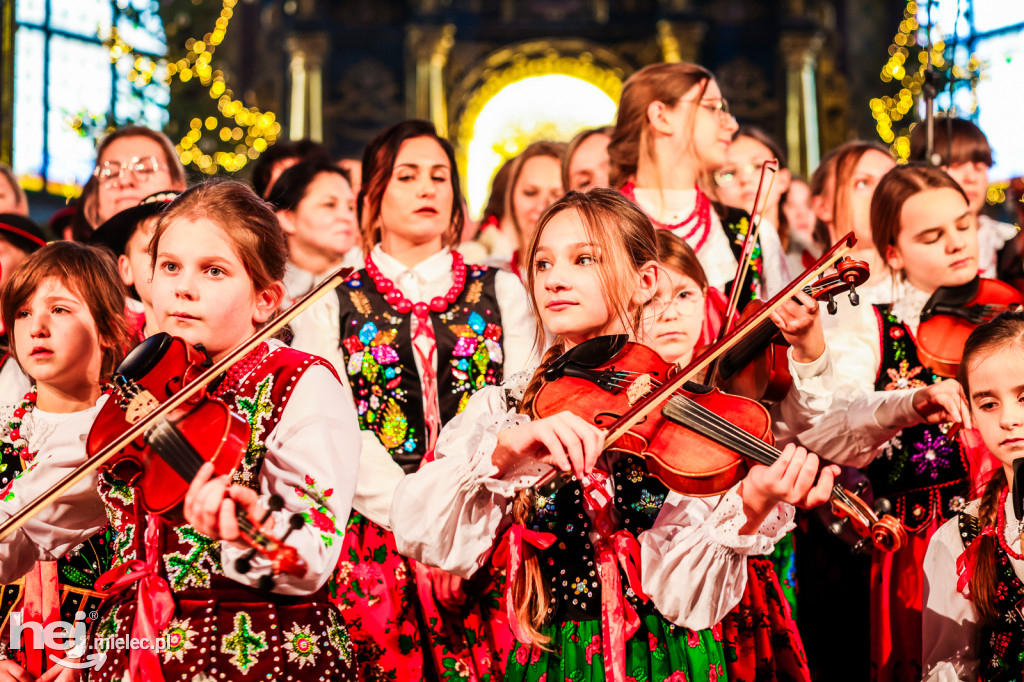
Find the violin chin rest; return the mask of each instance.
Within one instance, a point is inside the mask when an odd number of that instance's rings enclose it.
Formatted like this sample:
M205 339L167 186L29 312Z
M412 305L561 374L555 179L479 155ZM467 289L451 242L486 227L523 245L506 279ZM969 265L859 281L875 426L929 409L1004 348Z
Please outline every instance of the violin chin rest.
M115 370L115 374L121 375L131 381L137 381L148 374L159 362L169 348L173 337L165 332L159 332L138 344L124 359Z

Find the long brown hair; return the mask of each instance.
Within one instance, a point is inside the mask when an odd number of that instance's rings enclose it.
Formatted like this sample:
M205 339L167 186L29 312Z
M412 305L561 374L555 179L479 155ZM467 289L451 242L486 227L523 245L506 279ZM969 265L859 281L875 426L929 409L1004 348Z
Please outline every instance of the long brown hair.
M843 144L828 152L813 173L809 182L810 193L812 197L820 196L826 198L830 196L832 221L836 228L837 235L841 236L852 230L852 210L850 198L852 178L857 165L864 154L873 150L891 156L888 149L876 142L860 141L852 141ZM824 244L832 244L832 239L828 227L824 222L816 218L815 237Z
M689 277L695 281L703 293L707 294L708 284L706 274L696 254L690 246L682 239L668 230L658 230L656 235L658 248L659 261L662 266L669 268Z
M643 68L629 77L623 86L616 121L608 148L610 180L611 187L620 188L636 173L639 158L643 155L653 160L654 152L649 142L649 123L647 109L652 102L660 101L669 107L675 107L683 96L697 85L701 85L700 99L714 75L702 66L685 62L652 64Z
M1024 312L1003 313L990 322L979 326L970 335L965 344L957 378L968 400L968 405L973 409L970 399L970 371L977 360L1008 346L1024 349ZM979 535L977 559L969 584L971 598L979 614L985 619L991 621L999 617L995 599L998 580L996 561L996 539L989 535ZM994 471L981 497L978 515L979 527L995 526L1000 495L1009 484L1001 467ZM1003 531L997 527L993 530L998 533Z
M381 238L379 219L384 193L393 175L395 162L402 144L407 140L423 137L430 138L437 142L444 152L450 164L450 180L453 191L453 201L450 227L443 239L443 245L453 248L459 244L465 219L460 182L453 148L449 142L438 135L433 124L425 120L411 119L391 126L376 136L365 149L362 164L362 180L357 199L357 209L362 235L363 251L368 254Z
M183 193L161 213L150 246L153 265L155 264L160 240L169 227L178 219L193 220L205 218L219 226L230 239L252 282L255 292L264 291L283 278L287 259L287 244L278 219L271 206L244 183L228 180L212 180L194 186Z
M95 323L100 341L104 346L100 380L109 378L132 344L132 329L126 315L125 301L127 295L115 262L108 250L91 245L68 241L55 241L30 254L15 270L0 295L0 311L8 336L11 353L17 359L18 355L13 331L18 311L27 304L45 279L53 277L79 296L86 304Z
M906 201L922 191L947 188L957 191L967 203L967 197L960 185L944 171L938 167L918 162L894 167L882 177L873 194L870 209L870 218L873 242L878 253L886 260L888 247L895 245L901 229L901 212Z
M560 164L566 149L566 144L547 140L540 140L530 144L512 160L508 183L505 192L505 214L510 216L518 237L521 243L523 230L517 219L514 204L514 192L522 174L523 168L529 159L537 157L550 157ZM563 183L562 190L567 190Z
M616 191L605 188L595 188L585 193L571 191L547 209L538 222L538 226L530 246L527 274L527 286L535 314L538 308L534 291L535 275L533 264L540 236L553 217L566 210L577 211L587 231L588 237L601 253L598 265L609 307L635 334L639 331L646 303L630 311L632 285L627 281L630 275L635 275L645 263L658 261L656 233L651 221L642 211ZM540 631L546 620L549 597L536 550L527 545L523 550L522 566L511 587L516 618L534 644L543 647L550 641ZM533 400L542 383L544 371L565 349L564 339L556 338L527 387L519 407L521 413L530 414ZM518 494L512 503L512 518L514 523L525 525L531 521L534 505L534 493L528 488ZM544 339L543 327L538 315L538 344Z

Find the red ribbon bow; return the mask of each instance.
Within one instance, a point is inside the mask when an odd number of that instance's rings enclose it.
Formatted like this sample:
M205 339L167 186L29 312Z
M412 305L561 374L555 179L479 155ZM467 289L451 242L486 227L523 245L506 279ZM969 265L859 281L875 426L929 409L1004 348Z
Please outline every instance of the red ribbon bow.
M137 608L132 628L132 638L149 640L148 647L131 648L129 660L129 674L134 682L164 681L156 645L161 632L168 626L174 612L175 604L168 582L159 574L159 543L161 518L151 514L147 517L146 542L146 554L148 561L134 560L128 561L111 568L96 580L96 589L113 594L121 591L137 583Z
M636 611L624 597L618 568L620 564L626 575L628 587L645 603L650 597L642 590L640 578L640 547L636 538L628 530L619 530L611 535L600 539L597 544L601 580L602 602L602 638L606 677L615 682L624 682L626 667L625 653L627 640L637 631L640 621Z
M545 549L551 546L556 540L556 536L550 533L534 531L519 524L513 524L506 533L492 555L492 564L499 567L504 564L506 569L505 595L506 611L512 633L519 642L526 644L532 643L516 617L514 611L515 602L512 596L512 587L522 562L523 546L524 541L529 544L540 549Z
M966 547L964 552L959 556L956 563L958 579L957 584L957 589L965 598L971 598L969 583L974 573L977 561L979 549L979 542L982 537L995 537L995 532L994 527L990 525L985 527L975 539Z

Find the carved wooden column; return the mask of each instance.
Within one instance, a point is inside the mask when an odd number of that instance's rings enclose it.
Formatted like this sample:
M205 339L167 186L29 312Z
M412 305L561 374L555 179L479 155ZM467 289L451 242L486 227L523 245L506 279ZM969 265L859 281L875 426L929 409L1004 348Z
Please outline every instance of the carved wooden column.
M444 83L444 71L455 37L456 29L454 25L448 24L443 26L414 26L409 29L407 40L410 55L415 60L414 77L412 84L413 92L409 92L410 112L414 117L427 119L434 123L440 137L448 137L448 125L447 96Z
M700 48L707 28L700 22L685 22L662 20L657 23L657 40L661 53L662 60L666 62L684 62L698 63Z
M329 48L327 33L304 33L291 35L286 41L286 48L290 56L289 70L291 79L290 101L289 138L293 140L308 138L318 142L323 142L323 62Z
M786 67L786 149L790 167L793 172L806 176L818 165L820 158L820 149L817 96L815 81L816 57L824 42L820 34L786 33L781 36L779 45Z

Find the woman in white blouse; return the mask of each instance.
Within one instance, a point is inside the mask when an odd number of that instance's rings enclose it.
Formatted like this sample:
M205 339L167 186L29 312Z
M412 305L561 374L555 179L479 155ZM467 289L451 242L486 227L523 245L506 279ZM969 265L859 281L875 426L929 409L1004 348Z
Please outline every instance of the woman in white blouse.
M382 132L366 149L358 204L367 266L296 322L293 346L328 357L349 384L363 431L363 452L354 515L346 534L342 561L339 567L337 600L347 615L363 673L386 673L400 680L414 680L466 666L480 675L496 672L511 636L507 628L475 606L488 600L474 598L463 608L467 591L475 595L488 592L486 572L464 590L460 580L397 555L388 527L388 514L397 484L433 455L439 429L463 409L474 392L530 365L535 351L535 324L524 289L515 274L466 263L452 247L458 243L465 217L453 149L426 121L405 121Z

